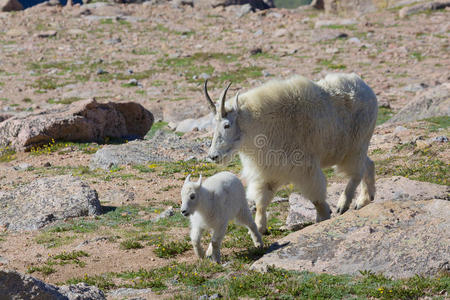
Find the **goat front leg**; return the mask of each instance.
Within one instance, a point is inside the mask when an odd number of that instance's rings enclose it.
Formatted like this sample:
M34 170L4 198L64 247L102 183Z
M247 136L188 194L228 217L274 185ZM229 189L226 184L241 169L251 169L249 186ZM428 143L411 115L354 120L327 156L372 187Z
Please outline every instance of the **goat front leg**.
M270 185L266 183L256 182L249 182L246 195L247 201L255 203L256 207L255 223L256 223L258 229L261 234L265 234L267 231L267 220L266 211L268 206L271 201L274 194L274 189Z
M204 258L204 251L201 245L201 238L203 231L204 230L199 227L195 227L191 229L191 231L190 235L194 251L198 258Z

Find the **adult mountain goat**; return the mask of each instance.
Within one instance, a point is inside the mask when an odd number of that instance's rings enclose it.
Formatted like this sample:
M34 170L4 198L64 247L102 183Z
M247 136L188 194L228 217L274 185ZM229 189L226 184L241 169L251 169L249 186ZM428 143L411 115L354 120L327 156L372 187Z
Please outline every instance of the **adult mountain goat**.
M327 167L337 165L339 171L347 175L350 179L339 200L337 212L341 214L348 210L357 187L362 180L361 192L354 208L359 209L374 199L375 191L374 164L367 156L368 146L375 126L377 115L377 99L370 87L358 75L354 74L332 74L317 82L313 82L301 76L296 76L286 80L274 80L241 95L237 95L225 104L226 94L230 85L222 92L217 109L208 94L206 81L204 87L205 96L216 117L216 126L208 157L217 163L228 163L235 153L239 153L243 168L243 176L247 182L247 200L256 202L256 223L260 232L265 234L267 225L266 210L275 192L283 185L292 183L314 204L317 211L317 222L330 218L331 211L326 201L326 179L321 169Z

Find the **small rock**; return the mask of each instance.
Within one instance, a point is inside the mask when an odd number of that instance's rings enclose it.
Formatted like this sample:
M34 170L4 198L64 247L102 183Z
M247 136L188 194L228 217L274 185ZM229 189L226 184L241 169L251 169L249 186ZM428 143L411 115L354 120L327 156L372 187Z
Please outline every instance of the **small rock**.
M200 78L204 80L210 79L212 77L210 75L206 73L203 73L199 75L199 79Z
M239 9L237 15L240 18L248 14L253 11L253 9L251 5L249 4L244 4L246 5L242 5Z
M133 78L129 80L127 84L131 86L138 86L139 84L138 80L137 80L134 78Z
M256 47L258 48L254 48L250 50L250 55L254 55L262 53L262 48L260 47Z
M5 258L0 256L0 265L7 265L9 262L9 260Z
M395 134L403 132L408 130L408 129L402 126L398 126L394 129L393 133Z
M268 77L273 76L271 73L265 70L263 70L262 73L264 77Z
M57 34L57 32L53 30L48 31L42 32L36 34L35 36L39 38L44 38L55 37Z
M432 142L447 143L449 142L449 139L445 136L438 136L431 139Z
M137 299L141 299L140 296L146 296L153 295L153 291L149 288L145 289L124 288L119 288L119 289L112 290L108 292L108 298L119 299L132 299L136 300Z
M347 40L348 43L357 44L361 44L361 42L358 38L354 37L351 38Z
M81 35L85 35L86 33L85 31L78 29L70 29L66 32L69 34L74 36Z
M176 129L178 125L178 123L176 122L169 122L168 125L167 125L170 130L176 130Z
M128 74L132 74L135 72L133 70L129 69L125 72Z
M334 54L339 52L339 49L337 48L328 48L324 51L329 54Z
M413 83L415 84L410 84L402 88L403 91L408 92L416 92L426 89L424 88L428 88L428 85L424 83Z
M275 37L281 37L285 36L289 33L287 29L283 28L276 30L273 35Z
M151 220L154 222L156 222L162 219L170 217L174 215L175 213L175 212L172 206L170 206L163 212Z
M98 70L97 68L96 74L98 75L107 74L108 72L100 68Z
M27 163L22 163L18 165L13 167L14 170L21 171L27 171L33 169L33 166Z
M15 28L8 30L6 33L7 36L14 37L24 36L28 34L27 30L22 28Z
M47 167L45 168L51 167L51 163L49 162L45 162L43 165L43 167Z
M283 17L283 14L276 12L271 12L269 15L269 16L279 19Z
M337 20L320 20L316 21L315 26L315 28L317 28L329 26L348 26L357 24L358 23L354 20L350 19L341 19Z
M254 36L257 37L263 35L264 31L261 29L257 29L259 30L255 31Z
M122 42L120 38L110 38L112 39L105 40L104 43L108 45L112 45L117 44Z

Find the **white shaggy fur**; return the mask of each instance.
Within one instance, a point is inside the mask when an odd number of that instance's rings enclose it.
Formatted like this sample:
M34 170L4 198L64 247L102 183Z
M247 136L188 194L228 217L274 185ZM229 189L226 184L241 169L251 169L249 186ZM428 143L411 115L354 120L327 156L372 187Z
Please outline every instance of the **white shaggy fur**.
M229 172L221 172L209 178L202 184L201 176L198 182L190 182L190 175L186 179L181 192L182 203L181 210L182 214L186 216L190 216L191 230L190 234L194 250L198 257L203 258L204 254L201 244L201 238L202 234L205 229L212 229L212 238L206 254L208 256L212 256L213 261L220 263L220 246L225 234L229 220L236 219L237 222L247 227L254 243L255 247L262 247L263 245L261 236L253 219L246 200L245 194L245 190L240 180L233 174Z
M330 218L330 210L326 200L326 179L321 169L330 166L337 165L339 171L347 175L350 179L338 203L338 213L344 213L349 207L357 187L362 180L361 192L355 207L359 209L374 199L375 189L374 164L367 156L368 146L375 126L377 115L377 103L376 96L360 77L353 73L328 75L317 83L300 76L296 76L287 80L274 80L234 98L225 105L220 104L216 117L217 122L211 147L209 151L209 158L217 162L228 162L235 153L239 153L243 168L243 177L248 181L247 199L256 203L257 212L255 220L260 232L266 232L266 209L277 189L282 185L292 183L315 205L317 212L317 222Z

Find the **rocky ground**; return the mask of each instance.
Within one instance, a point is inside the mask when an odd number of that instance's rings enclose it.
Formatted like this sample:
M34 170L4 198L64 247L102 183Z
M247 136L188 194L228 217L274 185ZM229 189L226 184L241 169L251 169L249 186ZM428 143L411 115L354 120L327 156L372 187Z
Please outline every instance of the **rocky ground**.
M129 101L137 103L151 112L152 128L143 140L101 139L91 143L52 140L16 150L6 144L0 145L0 268L29 274L56 286L83 282L98 286L111 298L140 297L169 297L177 294L239 297L314 296L341 298L345 296L382 297L390 292L393 298L449 295L449 246L448 197L450 88L449 9L414 14L399 19L399 6L356 17L340 17L322 14L318 11L277 9L249 12L237 7L203 9L167 4L111 4L98 2L70 8L41 5L20 12L0 13L0 122L1 142L11 131L10 121L32 113L42 117L42 110L62 110L94 97L99 103ZM269 235L264 236L267 251L274 251L256 263L263 253L251 248L251 240L243 230L232 224L223 246L224 264L216 266L206 261L196 264L188 239L188 221L179 214L179 191L187 173L210 175L225 169L238 173L241 167L238 160L225 167L203 162L211 135L208 123L208 107L202 95L202 83L209 78L210 93L217 97L227 81L232 81L231 94L257 86L272 78L284 78L298 73L316 81L331 72L357 72L377 93L380 106L378 124L368 153L376 163L377 177L387 182L377 197L391 201L370 205L360 212L350 211L323 224L311 225L311 219L295 219L292 212L295 190L289 185L278 193L279 198L270 207ZM271 269L264 276L250 269L260 267L266 261L279 261L277 266L297 265L294 269L335 274L358 274L358 270L384 271L389 265L364 263L359 257L344 267L338 265L347 260L351 242L374 247L383 241L381 254L397 263L386 274L406 281L395 281L367 271L358 277L336 277ZM387 226L421 234L428 242L411 245L439 247L440 252L425 254L432 264L411 255L412 269L405 270L398 267L408 265L400 253L414 247L402 247L402 231L390 232ZM59 206L42 202L28 203L20 216L12 207L29 199L58 199L59 194L70 203L65 214L46 213ZM313 242L336 246L333 260L325 253L302 255L300 250ZM326 172L332 190L339 190L344 179L329 168ZM282 239L280 243L297 241L299 246L284 249L269 245ZM400 193L389 187L399 184L392 176L406 177ZM338 238L319 235L330 230L331 223L335 226ZM419 286L411 276L417 273L427 276ZM281 260L287 253L297 259L296 263ZM336 285L359 287L336 292ZM360 239L372 230L370 243ZM88 198L89 208L76 204ZM400 211L397 222L389 210ZM387 218L377 223L374 218L385 214ZM407 286L418 286L413 292Z

